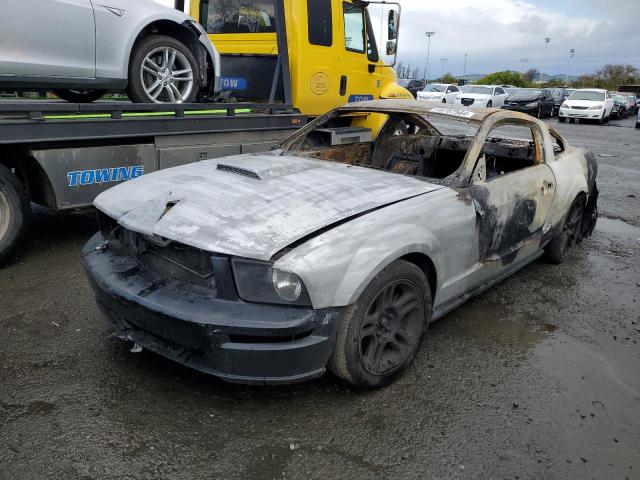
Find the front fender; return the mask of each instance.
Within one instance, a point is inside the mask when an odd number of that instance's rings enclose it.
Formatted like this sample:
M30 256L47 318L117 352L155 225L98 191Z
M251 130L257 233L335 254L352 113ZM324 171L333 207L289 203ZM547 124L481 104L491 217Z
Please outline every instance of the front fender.
M345 306L354 303L374 277L389 264L410 253L420 253L428 256L434 265L438 279L437 292L458 272L467 268L469 254L473 249L475 213L472 205L459 198L458 193L448 187L386 207L353 220L321 234L289 252L275 263L276 268L296 273L305 283L314 308L323 308L329 306Z

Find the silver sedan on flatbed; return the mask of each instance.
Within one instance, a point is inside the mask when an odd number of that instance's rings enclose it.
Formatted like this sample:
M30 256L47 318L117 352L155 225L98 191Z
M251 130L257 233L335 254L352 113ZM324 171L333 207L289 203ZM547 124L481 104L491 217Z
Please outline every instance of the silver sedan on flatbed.
M117 332L145 348L189 366L236 383L290 383L318 377L327 369L354 385L371 388L386 384L411 363L431 322L545 254L553 262L562 262L570 248L592 233L597 217L596 163L593 154L571 146L543 122L522 113L493 109L448 108L439 103L395 100L348 104L312 121L274 151L208 160L154 173L115 187L96 198L101 228L82 251L83 262L101 308ZM450 126L474 129L471 135L448 130ZM519 138L506 138L510 129L519 132Z

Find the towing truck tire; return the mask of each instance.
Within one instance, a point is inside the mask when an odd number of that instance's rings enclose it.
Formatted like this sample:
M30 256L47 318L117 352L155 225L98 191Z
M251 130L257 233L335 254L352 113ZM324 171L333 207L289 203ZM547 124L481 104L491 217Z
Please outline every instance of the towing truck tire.
M59 98L72 103L90 103L95 101L101 98L105 94L105 90L75 90L61 89L57 89L52 92Z
M199 66L195 56L187 46L175 38L163 35L152 35L141 40L136 46L132 54L129 67L128 88L128 94L131 101L137 103L191 103L195 101L199 90L198 77Z
M22 185L9 169L0 164L0 266L4 263L26 233L31 217L31 208L29 199Z

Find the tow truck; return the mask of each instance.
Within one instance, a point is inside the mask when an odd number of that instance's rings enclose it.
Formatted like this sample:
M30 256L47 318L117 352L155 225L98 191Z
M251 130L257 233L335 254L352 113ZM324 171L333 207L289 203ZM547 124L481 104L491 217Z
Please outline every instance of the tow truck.
M411 94L397 84L395 72L379 55L368 9L370 4L378 3L387 15L388 32L385 51L395 64L401 7L397 3L330 0L264 0L257 3L261 8L247 7L239 0L176 0L175 7L186 10L203 24L223 56L222 69L225 98L202 104L155 105L120 102L75 103L14 101L0 102L0 264L7 260L24 236L31 222L31 203L57 210L89 207L98 194L114 185L153 171L210 158L268 150L306 123L308 119L346 102L377 98L411 98ZM378 131L380 119L363 118L362 123Z

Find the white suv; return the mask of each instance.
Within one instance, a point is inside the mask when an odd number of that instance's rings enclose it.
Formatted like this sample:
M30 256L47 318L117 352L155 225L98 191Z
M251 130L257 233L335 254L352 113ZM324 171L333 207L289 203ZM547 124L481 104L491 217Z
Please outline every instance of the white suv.
M151 0L109 0L108 4L87 0L22 0L3 2L0 18L0 89L27 90L52 90L61 98L75 102L93 101L101 97L105 91L126 91L132 101L154 103L186 103L194 101L199 93L215 94L219 89L220 58L203 28L185 13Z
M608 122L614 107L614 101L610 92L603 89L580 89L573 92L562 104L559 111L559 121L563 122L568 119L579 120L577 119L596 120L600 123Z

